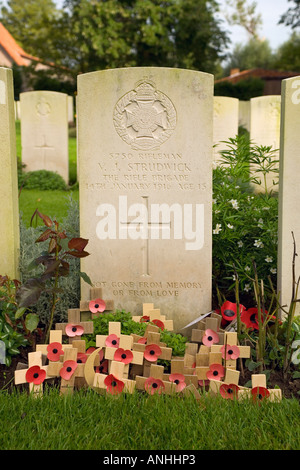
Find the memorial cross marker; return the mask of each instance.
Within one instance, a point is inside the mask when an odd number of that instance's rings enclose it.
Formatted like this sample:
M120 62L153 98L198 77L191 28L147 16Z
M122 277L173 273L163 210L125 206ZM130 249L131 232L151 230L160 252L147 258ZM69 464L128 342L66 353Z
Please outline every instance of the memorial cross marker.
M198 314L211 310L211 258L212 148L213 110L213 76L195 71L150 67L107 70L85 74L78 77L77 117L80 200L80 235L89 240L91 256L81 262L83 271L89 275L95 287L102 287L110 298L114 298L116 308L126 309L136 316L142 309L143 303L154 303L174 321L174 330L178 331ZM82 283L81 297L83 301L89 298L88 287Z

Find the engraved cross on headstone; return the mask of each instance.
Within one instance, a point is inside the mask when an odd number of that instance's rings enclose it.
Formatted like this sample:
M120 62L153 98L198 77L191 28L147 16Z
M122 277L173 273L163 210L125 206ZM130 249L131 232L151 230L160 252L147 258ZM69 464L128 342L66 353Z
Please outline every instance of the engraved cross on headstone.
M47 140L45 135L43 135L43 141L42 145L37 145L36 144L35 149L40 149L41 151L41 156L43 163L43 168L46 168L46 163L47 151L52 150L54 150L54 147L47 144L46 141Z
M162 222L154 221L149 220L149 196L142 196L144 203L145 209L145 213L143 216L144 220L134 221L124 221L120 220L120 233L123 225L126 230L126 234L129 233L130 239L135 237L144 240L144 244L142 249L143 253L143 271L142 276L150 276L150 253L149 236L149 232L153 234L150 238L157 239L159 238L159 230L167 229L170 233L171 221L166 222ZM138 237L135 235L137 227L140 229ZM130 232L130 228L134 228L134 231ZM123 238L121 234L119 238Z

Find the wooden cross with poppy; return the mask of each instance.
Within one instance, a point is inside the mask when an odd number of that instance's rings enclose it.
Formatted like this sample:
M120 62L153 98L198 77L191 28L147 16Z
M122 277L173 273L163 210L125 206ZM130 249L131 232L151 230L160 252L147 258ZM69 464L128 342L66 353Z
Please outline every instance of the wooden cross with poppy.
M36 397L41 396L43 392L43 384L44 380L52 378L48 374L48 366L42 365L42 354L41 350L36 352L32 352L28 354L28 368L16 369L14 375L15 385L18 385L28 383L29 385L29 391Z
M161 394L161 393L170 395L175 394L179 391L178 384L174 381L169 381L164 380L164 367L156 364L151 364L149 372L149 376L135 376L136 385L136 389L144 391L152 395L155 393Z
M195 368L186 367L184 358L180 358L180 359L173 358L171 361L170 370L170 374L164 374L164 380L170 380L170 378L176 380L175 378L176 376L178 380L183 381L187 385L191 384L192 383L197 389L198 385L198 379L194 372L195 372Z
M49 344L36 344L36 351L41 351L42 353L43 359L47 359L51 362L56 362L62 359L65 349L72 347L72 344L62 344L62 330L51 330L49 338Z
M62 394L72 393L74 389L75 381L76 377L84 377L84 369L85 363L77 363L78 353L78 348L72 347L65 350L64 355L64 362L51 362L48 367L48 373L49 377L61 377L61 381L60 392Z
M68 323L56 323L55 328L58 330L62 330L62 334L69 337L69 344L76 340L80 339L83 334L92 334L94 330L92 321L81 321L81 316L80 309L68 309Z
M169 331L173 331L174 327L173 324L173 320L167 320L165 315L161 315L160 310L161 309L155 309L153 303L144 303L143 306L143 315L141 316L134 316L133 315L132 320L138 322L150 322L156 324L156 325L161 327L161 329L165 329Z
M238 345L238 340L236 332L226 332L225 335L224 345L215 345L217 344L211 346L211 353L221 353L224 361L225 368L232 368L236 369L237 358L243 359L241 358L250 358L250 352L251 354L250 346L242 346Z
M103 300L102 292L102 288L90 288L90 300L85 301L83 300L80 301L80 306L81 318L84 320L89 320L97 317L105 312L114 310L114 300Z
M136 384L135 380L130 380L124 377L125 362L112 361L110 369L110 373L108 375L104 374L96 373L94 377L93 388L96 389L106 391L106 393L113 395L118 395L123 392L132 393L134 392Z
M210 316L205 318L205 319L198 322L197 327L192 330L191 338L191 342L202 343L208 346L209 345L217 343L218 344L224 344L224 335L225 331L220 328L221 322L222 317L219 315L213 312Z
M252 382L252 388L241 388L238 392L238 400L248 399L252 399L257 402L264 400L268 400L274 402L280 402L282 398L282 393L281 389L268 389L267 387L266 374L252 374L251 378Z
M224 374L223 380L218 378L217 379L211 378L209 384L209 394L216 395L220 394L223 398L228 399L232 399L237 398L241 390L247 390L246 387L241 387L243 386L238 385L239 381L240 373L238 370L228 368Z

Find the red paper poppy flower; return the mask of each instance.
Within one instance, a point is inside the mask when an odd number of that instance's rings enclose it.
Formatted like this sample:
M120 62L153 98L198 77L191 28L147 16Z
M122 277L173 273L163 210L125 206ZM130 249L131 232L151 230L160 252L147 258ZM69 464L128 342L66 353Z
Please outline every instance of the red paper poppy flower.
M158 345L154 344L150 344L145 347L144 355L145 359L149 361L150 362L156 362L159 357L162 353L161 349Z
M237 314L237 304L229 301L226 301L221 307L221 312L223 319L230 322L234 320L236 318ZM240 307L240 313L242 313L245 309L245 307L244 306L240 304L239 309Z
M122 348L118 348L115 353L114 356L114 360L117 361L127 364L131 363L133 359L133 353L129 350L125 350Z
M104 383L105 384L107 388L106 389L107 392L114 395L122 392L125 385L124 382L121 381L117 379L114 375L110 374L105 378Z
M106 306L105 302L102 299L98 298L100 299L92 300L89 303L89 309L92 313L96 314L95 313L99 312L101 313L105 311L106 307Z
M68 381L73 375L78 366L76 361L70 360L66 360L63 364L63 366L60 371L60 376L64 379Z
M198 385L201 387L207 387L209 384L209 380L198 380Z
M217 344L219 341L219 336L216 332L211 329L207 329L202 339L202 343L207 346L209 347L214 344Z
M254 307L255 308L251 308L242 312L241 316L241 320L246 326L246 327L250 329L254 329L258 330L259 329L258 322L258 309Z
M156 379L152 377L150 377L146 379L145 384L145 389L148 393L152 395L157 392L159 394L161 394L165 387L163 381L159 379Z
M254 400L255 401L261 401L261 400L269 398L270 394L270 393L265 387L257 386L259 387L252 388L251 393Z
M221 349L222 356L225 360L225 348L226 350L226 360L227 360L234 359L232 360L238 359L238 358L240 355L240 351L239 347L235 345L231 346L227 344L226 345L226 349L224 344Z
M159 327L163 332L164 329L164 324L161 320L155 319L151 322L154 324Z
M174 373L169 376L169 381L175 383L176 385L176 391L179 392L183 390L186 386L184 374Z
M147 315L143 316L140 318L140 322L149 322L150 320L150 316L145 316Z
M87 360L87 354L83 353L78 352L80 353L77 354L77 363L85 363Z
M100 365L95 367L95 372L101 373L103 374L107 374L108 372L108 360L104 360Z
M119 346L120 338L114 334L110 334L110 335L106 337L105 344L107 347L111 347L118 348Z
M84 329L81 325L69 324L66 327L65 332L66 330L66 335L69 337L81 336L84 332Z
M225 371L224 367L220 364L211 364L209 368L209 370L206 374L207 378L210 380L221 380L225 375Z
M237 398L238 394L239 387L235 384L222 384L219 390L222 397L226 399L230 399L232 400L235 398Z
M40 385L45 380L46 376L46 372L37 365L29 368L26 373L25 378L28 383L32 383L35 385Z
M59 361L60 357L60 356L64 354L61 343L57 342L51 342L47 347L48 355L47 353L47 358L51 361L55 362Z
M146 344L147 342L147 338L145 337L143 337L139 339L138 342L140 344Z

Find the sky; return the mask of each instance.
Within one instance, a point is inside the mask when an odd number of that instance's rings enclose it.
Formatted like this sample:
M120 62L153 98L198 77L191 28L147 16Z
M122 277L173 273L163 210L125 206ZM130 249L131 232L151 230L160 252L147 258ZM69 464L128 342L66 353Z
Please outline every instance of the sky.
M282 14L286 12L290 7L294 5L293 2L288 2L288 0L255 0L257 5L257 12L261 13L263 24L259 31L260 38L268 39L271 47L274 50L285 41L289 39L292 31L290 27L277 24ZM248 35L244 28L237 26L229 26L222 13L226 4L226 0L219 0L221 12L220 16L225 22L226 28L230 33L231 44L230 49L232 49L235 43L245 43L248 39ZM249 0L249 3L253 3L254 0Z

